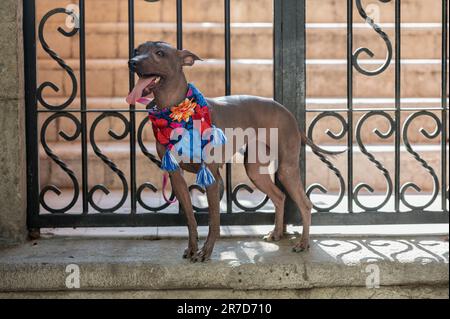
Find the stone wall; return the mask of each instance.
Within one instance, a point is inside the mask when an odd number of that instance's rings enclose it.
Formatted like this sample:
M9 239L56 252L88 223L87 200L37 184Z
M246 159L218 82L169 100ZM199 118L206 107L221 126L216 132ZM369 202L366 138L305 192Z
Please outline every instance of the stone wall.
M1 147L0 156L0 242L21 241L25 239L26 231L26 170L25 147L25 115L23 77L23 55L22 24L22 0L3 0L0 9L0 98L1 107L0 122L0 143Z

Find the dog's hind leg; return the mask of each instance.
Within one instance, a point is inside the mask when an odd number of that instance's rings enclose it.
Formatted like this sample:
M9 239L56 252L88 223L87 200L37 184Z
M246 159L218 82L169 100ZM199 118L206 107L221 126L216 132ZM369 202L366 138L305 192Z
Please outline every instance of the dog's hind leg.
M304 190L299 171L298 164L287 165L283 167L281 163L277 175L279 180L282 184L286 191L299 208L302 219L303 229L301 238L299 242L295 244L293 250L297 252L309 249L309 236L311 220L311 213L312 205Z
M265 236L264 239L268 241L278 241L283 237L285 230L283 222L284 212L284 208L285 196L283 192L279 189L271 179L269 174L261 174L260 169L263 165L259 163L248 163L246 160L244 164L248 176L253 183L259 190L267 195L273 203L275 207L275 223L274 230Z

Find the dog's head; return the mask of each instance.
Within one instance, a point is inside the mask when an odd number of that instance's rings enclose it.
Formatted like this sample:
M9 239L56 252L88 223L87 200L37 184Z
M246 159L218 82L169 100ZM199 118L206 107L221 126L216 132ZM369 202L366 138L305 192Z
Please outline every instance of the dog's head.
M137 47L133 58L129 60L128 65L130 69L138 75L139 79L134 89L127 98L128 103L133 104L139 99L151 96L153 92L158 90L172 81L176 81L180 76L184 76L182 68L185 66L192 66L196 60L201 60L197 55L187 50L179 50L167 43L160 41L154 42L150 41L142 44Z

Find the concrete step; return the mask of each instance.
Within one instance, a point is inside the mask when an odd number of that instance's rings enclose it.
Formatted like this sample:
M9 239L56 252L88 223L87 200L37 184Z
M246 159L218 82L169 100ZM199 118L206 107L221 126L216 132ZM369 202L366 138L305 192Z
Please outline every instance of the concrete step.
M307 22L327 22L325 23L347 22L347 0L306 0L306 4ZM442 15L442 0L431 0L427 1L417 0L401 0L401 16L402 22L440 22ZM383 3L379 0L374 2L367 2L363 5L366 11L375 21L384 22L395 22L395 1L391 1ZM364 22L358 12L355 4L353 4L353 18L354 22Z
M88 109L100 111L87 114L88 133L93 122L100 114L101 110L127 110L128 106L123 98L89 98L87 102ZM394 142L394 135L387 139L381 139L371 131L374 127L384 131L389 129L389 123L382 116L373 116L365 125L361 135L364 142L372 144L389 144ZM329 138L324 132L328 129L338 133L341 129L339 122L335 118L326 117L318 122L314 131L314 139L317 143L346 144L346 139L335 141ZM367 99L354 99L354 110L361 109L365 111L354 112L353 120L356 125L361 116L367 113L366 109L370 108L375 109L388 108L393 109L395 105L393 99L382 99L371 98ZM346 99L321 99L309 98L307 102L307 110L329 110L344 109L348 106ZM410 129L410 143L429 143L428 139L418 131L422 127L431 132L435 129L435 124L426 117L420 117L415 120ZM57 118L48 126L46 137L48 141L65 141L58 133L59 131L72 132L74 128L72 122L65 118ZM96 141L110 141L111 137L108 133L110 129L119 132L123 129L123 124L118 120L110 117L101 121L95 133ZM401 104L403 108L425 109L430 108L439 108L441 102L439 98L433 99L402 99ZM143 131L144 141L155 141L152 131L147 129ZM307 128L313 120L320 112L307 112ZM147 112L136 112L136 122L138 126L146 116ZM39 118L39 128L52 113L40 113ZM401 127L412 111L402 111L401 118ZM70 107L75 109L79 108L79 99L77 98ZM52 104L60 104L63 99L54 98L50 99ZM441 118L441 111L434 109L432 112ZM394 112L387 112L394 118ZM124 115L129 119L129 115L125 111ZM346 112L340 112L346 118ZM123 140L129 140L128 136ZM75 114L79 119L79 114Z
M129 73L126 59L96 59L86 61L87 94L91 97L107 97L126 96L129 91L128 79ZM347 84L346 80L347 72L346 60L307 60L307 97L345 97L347 92ZM273 96L273 69L272 60L266 59L241 59L232 61L232 94L249 94L269 97ZM440 60L402 60L402 78L401 95L416 98L440 96L441 68ZM201 61L191 68L185 68L188 79L202 89L205 95L212 97L223 95L225 90L224 75L224 60L211 59L206 61ZM389 98L394 96L394 66L392 62L388 69L378 76L368 77L354 71L354 97L361 98L372 97ZM55 83L60 89L59 93L48 89L44 93L45 97L68 96L71 91L71 83L69 77L65 73L54 61L47 59L39 61L38 83L49 80ZM360 64L366 68L372 70L383 64L383 60L363 60ZM79 60L66 60L67 64L77 71L79 67Z
M128 58L128 23L87 23L86 28L86 55L87 59L106 58ZM273 27L271 23L233 23L231 27L231 38L232 58L272 59L273 53ZM346 42L347 32L345 23L308 23L306 37L307 59L346 59ZM439 23L407 23L402 25L402 58L409 59L439 59L441 52L441 27ZM224 26L219 23L184 23L183 28L184 46L205 59L224 59ZM139 44L149 40L162 40L172 44L176 44L176 23L146 23L140 22L135 24L135 43ZM50 47L55 49L62 58L77 58L79 54L79 37L65 38L57 31L59 24L53 24L48 25L45 35ZM354 48L365 46L369 47L374 53L376 57L385 57L386 45L367 24L359 23L354 25ZM394 24L382 24L381 26L395 45ZM44 58L49 57L38 44L38 58Z
M217 241L210 263L191 263L180 258L186 246L186 239L161 238L152 231L152 235L137 238L93 237L51 236L13 247L2 248L0 256L0 298L133 298L240 298L312 298L448 298L448 243L438 236L348 236L340 238L328 236L312 236L310 254L292 254L293 236L276 243L265 242L259 237L222 238ZM73 269L78 266L80 287L75 289L67 288L68 273L77 273ZM378 288L367 286L367 271L373 269L372 273L381 274Z
M306 53L307 59L346 59L347 53L347 25L344 23L308 23L306 31ZM402 23L401 38L401 59L441 59L442 46L442 42L441 38L442 30L440 23ZM355 23L353 29L353 46L354 50L360 47L368 47L374 54L375 59L384 59L387 51L385 43L376 32L366 24L362 23ZM394 49L395 43L395 25L392 23L384 23L380 25L382 29L388 35Z
M128 0L92 0L86 2L86 22L126 22L128 18ZM231 18L233 22L271 22L273 18L273 0L232 0L231 5ZM306 22L346 22L347 0L306 0ZM223 22L224 16L224 9L223 0L183 0L183 20L187 22ZM402 0L402 22L441 22L441 0ZM135 21L144 22L176 22L176 8L175 1L161 1L150 3L143 0L135 0ZM375 12L374 17L381 22L394 22L394 0L387 3L378 2L365 4L367 13ZM67 0L38 0L37 5L37 15L39 19L48 11L56 7L65 7L73 1ZM362 21L354 4L354 22ZM65 17L61 15L53 18L63 22Z
M86 58L128 58L128 22L112 23L87 23L86 28ZM273 28L271 23L233 23L231 33L232 58L272 58ZM213 58L224 58L224 29L223 24L217 23L184 23L183 28L183 38L184 46L204 59ZM136 22L135 27L135 45L151 40L160 40L176 45L176 23L152 23ZM56 31L59 25L52 23L45 34L49 46L56 49L62 58L79 58L79 37L66 38ZM44 58L49 57L38 44L38 58ZM63 40L64 46L60 45Z
M381 172L367 158L355 145L354 150L354 185L363 182L367 182L378 192L385 192L386 182ZM432 178L410 154L406 152L405 148L401 146L401 183L413 182L420 186L425 193L433 190ZM318 182L325 186L331 191L338 191L339 187L337 179L332 171L328 170L325 165L307 148L307 172L306 181L307 185ZM89 185L103 184L113 189L122 187L120 180L93 152L91 145L88 145L89 157ZM40 181L42 186L53 182L60 188L72 187L71 181L66 175L40 148ZM130 163L130 152L129 143L120 141L116 142L99 142L98 146L124 173L128 178ZM80 177L81 173L81 147L79 142L49 143L49 147L59 157ZM162 172L143 155L137 145L137 169L138 185L151 181L156 187L161 188ZM393 177L394 169L394 148L392 143L391 145L366 145L368 151L374 155L376 159L382 163ZM414 145L414 148L420 155L439 175L441 162L441 154L440 145L434 143L426 145ZM244 166L236 162L233 166L232 180L234 185L244 182L251 184L246 176ZM347 155L341 155L332 160L345 178L347 172ZM156 154L153 143L146 142L148 148L151 153ZM194 183L195 174L186 174L190 183ZM335 150L342 149L342 147L330 147Z
M91 0L86 2L86 22L128 22L128 0ZM183 22L223 22L224 18L224 5L223 0L183 0ZM147 2L143 0L135 0L134 13L136 22L176 22L176 1L168 0L153 2ZM258 0L254 1L240 0L233 0L231 7L231 17L233 22L253 22L272 21L272 0ZM39 0L37 3L37 17L41 17L48 11L56 7L65 7L73 1L67 0ZM66 18L62 15L58 17L54 17L55 21L63 22Z

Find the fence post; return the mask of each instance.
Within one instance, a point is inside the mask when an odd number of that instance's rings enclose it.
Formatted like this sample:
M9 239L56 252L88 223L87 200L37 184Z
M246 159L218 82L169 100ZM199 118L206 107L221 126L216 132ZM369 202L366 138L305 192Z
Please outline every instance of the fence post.
M306 119L305 115L306 77L305 54L305 1L291 0L274 0L274 96L275 100L282 104L291 111L296 118L301 129L305 130ZM299 224L300 218L296 205L288 196L285 207L285 222L289 224ZM300 167L303 183L305 183L306 164L305 161L305 146L302 144L300 159Z

